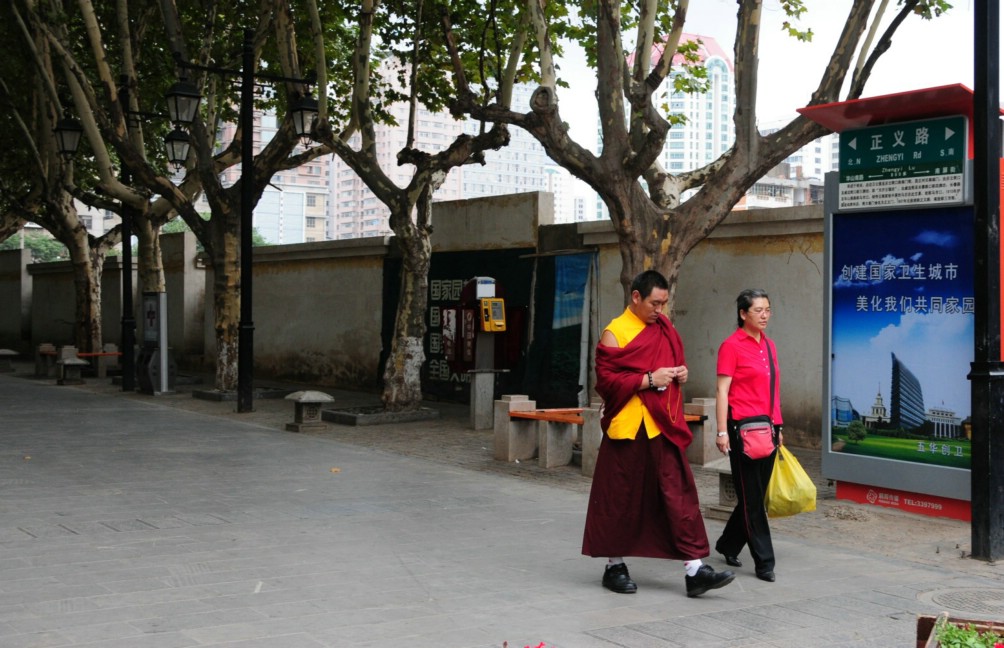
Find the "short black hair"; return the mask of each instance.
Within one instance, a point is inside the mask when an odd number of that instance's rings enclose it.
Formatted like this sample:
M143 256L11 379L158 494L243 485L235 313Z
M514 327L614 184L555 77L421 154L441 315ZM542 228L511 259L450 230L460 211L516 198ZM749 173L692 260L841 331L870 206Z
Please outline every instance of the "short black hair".
M669 290L669 284L666 278L660 272L653 270L647 270L637 275L632 281L630 288L632 292L637 291L643 299L647 298L653 289L657 288L665 290Z
M769 300L769 296L765 290L761 289L745 289L740 293L736 299L737 313L737 327L742 329L743 323L743 319L740 314L744 311L748 311L755 299L762 298Z

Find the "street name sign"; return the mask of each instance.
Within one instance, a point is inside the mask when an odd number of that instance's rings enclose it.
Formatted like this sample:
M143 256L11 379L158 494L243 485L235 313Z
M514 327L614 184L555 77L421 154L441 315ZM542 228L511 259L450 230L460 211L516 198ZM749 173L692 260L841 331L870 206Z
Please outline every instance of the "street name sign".
M913 207L935 205L955 205L963 203L964 172L967 153L967 119L962 114L944 117L841 131L839 142L839 197L838 208L842 211L897 207Z

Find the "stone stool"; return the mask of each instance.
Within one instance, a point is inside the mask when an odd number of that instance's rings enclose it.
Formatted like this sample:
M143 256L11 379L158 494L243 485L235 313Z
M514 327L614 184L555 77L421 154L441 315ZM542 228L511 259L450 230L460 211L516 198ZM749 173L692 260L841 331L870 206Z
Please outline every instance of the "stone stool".
M35 373L36 377L53 377L55 374L55 362L57 358L57 350L55 345L50 343L42 343L38 345L36 353L36 364Z
M17 352L10 349L0 349L0 373L7 373L15 371L10 361L19 354Z
M88 362L76 357L67 357L57 361L58 371L57 385L70 385L85 384L82 375L82 371L83 367L90 366Z
M286 424L285 429L289 431L298 432L325 429L327 425L322 421L321 410L321 404L334 401L333 397L323 392L308 390L300 391L289 394L284 398L294 401L294 422Z

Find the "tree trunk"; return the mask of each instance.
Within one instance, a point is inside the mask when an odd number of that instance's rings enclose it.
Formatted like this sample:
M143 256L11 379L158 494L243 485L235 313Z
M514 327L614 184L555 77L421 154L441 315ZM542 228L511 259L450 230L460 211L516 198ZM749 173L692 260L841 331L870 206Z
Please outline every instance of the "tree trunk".
M392 411L416 410L420 407L422 398L420 372L425 359L423 344L426 327L425 319L428 301L428 275L431 259L431 241L425 231L411 226L409 236L398 235L397 239L402 249L402 269L400 295L390 353L384 372L384 389L382 397L385 408Z
M221 244L216 248L217 252L212 259L214 272L213 281L213 294L216 352L215 389L222 391L233 391L237 389L238 375L238 353L240 306L239 238L233 228L229 228L221 235ZM219 222L227 222L224 218Z
M104 253L97 250L91 250L86 237L86 231L81 228L84 236L70 241L63 241L69 251L73 270L75 299L74 342L79 351L84 352L100 351L102 347L101 290L101 278L103 269Z
M139 216L134 219L133 226L133 233L138 239L138 251L136 258L138 265L138 282L141 292L161 292L165 290L162 256L160 246L160 229L153 227L149 219L144 216Z

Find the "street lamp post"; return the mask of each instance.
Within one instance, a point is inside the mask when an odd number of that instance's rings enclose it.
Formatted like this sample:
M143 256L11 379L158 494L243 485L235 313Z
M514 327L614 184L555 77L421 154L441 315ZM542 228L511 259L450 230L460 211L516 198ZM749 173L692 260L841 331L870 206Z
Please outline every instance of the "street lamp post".
M984 0L977 3L974 18L974 149L974 194L976 279L975 284L975 347L971 375L973 422L971 474L972 554L974 558L990 561L1004 559L1004 472L1001 468L1004 457L1004 354L1001 346L1004 327L999 296L1001 288L1000 175L1001 132L999 94L999 49L998 30L1000 15L999 0Z
M253 357L254 349L252 244L254 185L254 158L252 142L254 89L256 76L264 80L309 83L308 79L297 79L254 73L254 30L245 28L242 49L242 63L239 71L209 66L203 66L186 62L176 53L176 64L183 69L195 69L223 75L240 75L240 99L238 127L242 133L241 156L239 233L240 239L240 283L239 287L240 309L238 348L238 369L237 412L253 411ZM302 137L309 133L317 108L317 103L306 96L300 102L295 111L294 120L297 136Z
M241 86L239 124L242 134L241 158L240 255L240 312L238 350L238 379L237 412L249 412L253 410L253 341L254 331L252 302L253 294L252 245L254 179L252 142L254 77L253 72L253 30L245 29L242 53Z
M122 369L122 391L127 392L135 391L136 368L135 363L135 328L136 324L134 315L132 270L133 266L131 242L132 237L133 207L123 200L121 214L122 270L121 288L122 294L121 335L122 353L121 359ZM123 113L127 115L129 110L128 94L129 90L128 77L122 77L122 86L119 97ZM121 182L126 185L131 184L131 174L124 165L121 171Z

